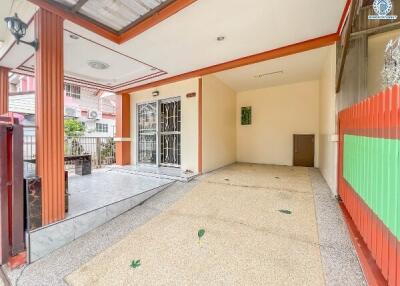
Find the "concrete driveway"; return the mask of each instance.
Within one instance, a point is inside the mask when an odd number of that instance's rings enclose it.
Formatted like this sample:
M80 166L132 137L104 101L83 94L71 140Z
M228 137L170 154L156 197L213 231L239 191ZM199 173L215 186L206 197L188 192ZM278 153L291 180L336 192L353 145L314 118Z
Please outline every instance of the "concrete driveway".
M95 257L64 279L70 285L247 285L325 285L314 202L314 194L307 168L303 168L246 164L235 164L202 177L194 189L167 210L132 232L123 239ZM133 260L140 260L140 266L133 269L130 265ZM201 228L205 230L204 236L199 240L198 232Z

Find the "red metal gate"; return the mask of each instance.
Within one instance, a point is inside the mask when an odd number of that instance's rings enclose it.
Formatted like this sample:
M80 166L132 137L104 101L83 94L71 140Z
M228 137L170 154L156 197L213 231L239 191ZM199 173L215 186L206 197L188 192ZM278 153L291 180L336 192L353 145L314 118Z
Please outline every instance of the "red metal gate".
M8 262L11 257L20 253L25 250L24 235L24 231L23 186L23 131L22 126L18 124L18 120L11 115L10 117L0 116L0 265Z
M387 284L391 286L400 285L400 150L400 105L399 86L394 86L339 113L339 132L340 136L339 149L339 170L338 174L339 194L347 210L350 215L371 255Z

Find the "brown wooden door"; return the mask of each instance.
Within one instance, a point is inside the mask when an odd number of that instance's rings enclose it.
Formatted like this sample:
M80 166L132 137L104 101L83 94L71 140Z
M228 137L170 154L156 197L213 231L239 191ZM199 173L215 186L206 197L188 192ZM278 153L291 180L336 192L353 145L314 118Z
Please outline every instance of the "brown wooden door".
M315 136L313 135L304 135L294 134L294 142L293 147L294 145L293 156L293 165L295 166L314 167L314 146Z

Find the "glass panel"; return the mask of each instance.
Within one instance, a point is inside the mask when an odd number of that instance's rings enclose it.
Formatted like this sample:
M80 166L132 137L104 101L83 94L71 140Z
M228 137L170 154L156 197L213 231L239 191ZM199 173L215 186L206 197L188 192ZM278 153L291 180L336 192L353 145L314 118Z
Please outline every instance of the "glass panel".
M160 160L161 165L170 166L181 166L181 102L180 100L167 101L161 102L160 107L160 129L161 133L160 144Z
M154 103L150 103L138 105L137 109L138 117L138 162L142 164L156 164L157 160L157 109L157 105L154 101Z
M180 134L170 134L166 135L162 134L161 137L161 155L160 153L161 160L161 165L177 166L181 165L181 138Z

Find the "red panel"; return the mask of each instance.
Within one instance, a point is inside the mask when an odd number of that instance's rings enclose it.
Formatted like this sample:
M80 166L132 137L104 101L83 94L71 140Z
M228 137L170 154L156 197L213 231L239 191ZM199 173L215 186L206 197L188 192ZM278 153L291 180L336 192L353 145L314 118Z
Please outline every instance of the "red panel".
M368 250L366 255L370 257L361 260L368 282L372 285L385 285L394 286L400 285L400 242L396 237L384 224L358 195L346 181L343 176L343 143L345 134L353 134L363 136L385 138L400 138L400 103L399 86L395 86L350 107L339 113L339 151L338 178L339 194L347 211L363 242ZM382 203L378 207L382 208L383 203L379 193L371 193L366 196L376 196L371 199ZM365 176L365 170L356 170L359 176ZM378 166L368 166L365 168L375 168L378 172ZM366 177L365 186L370 183Z
M37 163L36 167L37 175L41 177L42 181L42 216L44 225L63 219L65 215L64 158L64 93L63 89L64 83L63 47L63 19L43 9L39 9L35 16L35 30L39 43L39 48L36 54L35 76L36 80L36 123L37 127L36 136L36 157Z
M8 90L9 86L8 75L9 70L8 68L0 67L0 115L4 114L8 112Z
M198 173L200 174L202 173L203 163L203 146L202 142L203 132L203 126L202 122L203 118L203 89L202 78L199 78L198 83L199 94L198 99Z
M130 94L124 94L117 95L117 103L116 126L116 137L121 139L122 141L116 142L116 163L119 165L129 165L131 161L131 141L123 141L125 139L122 138L130 138Z

